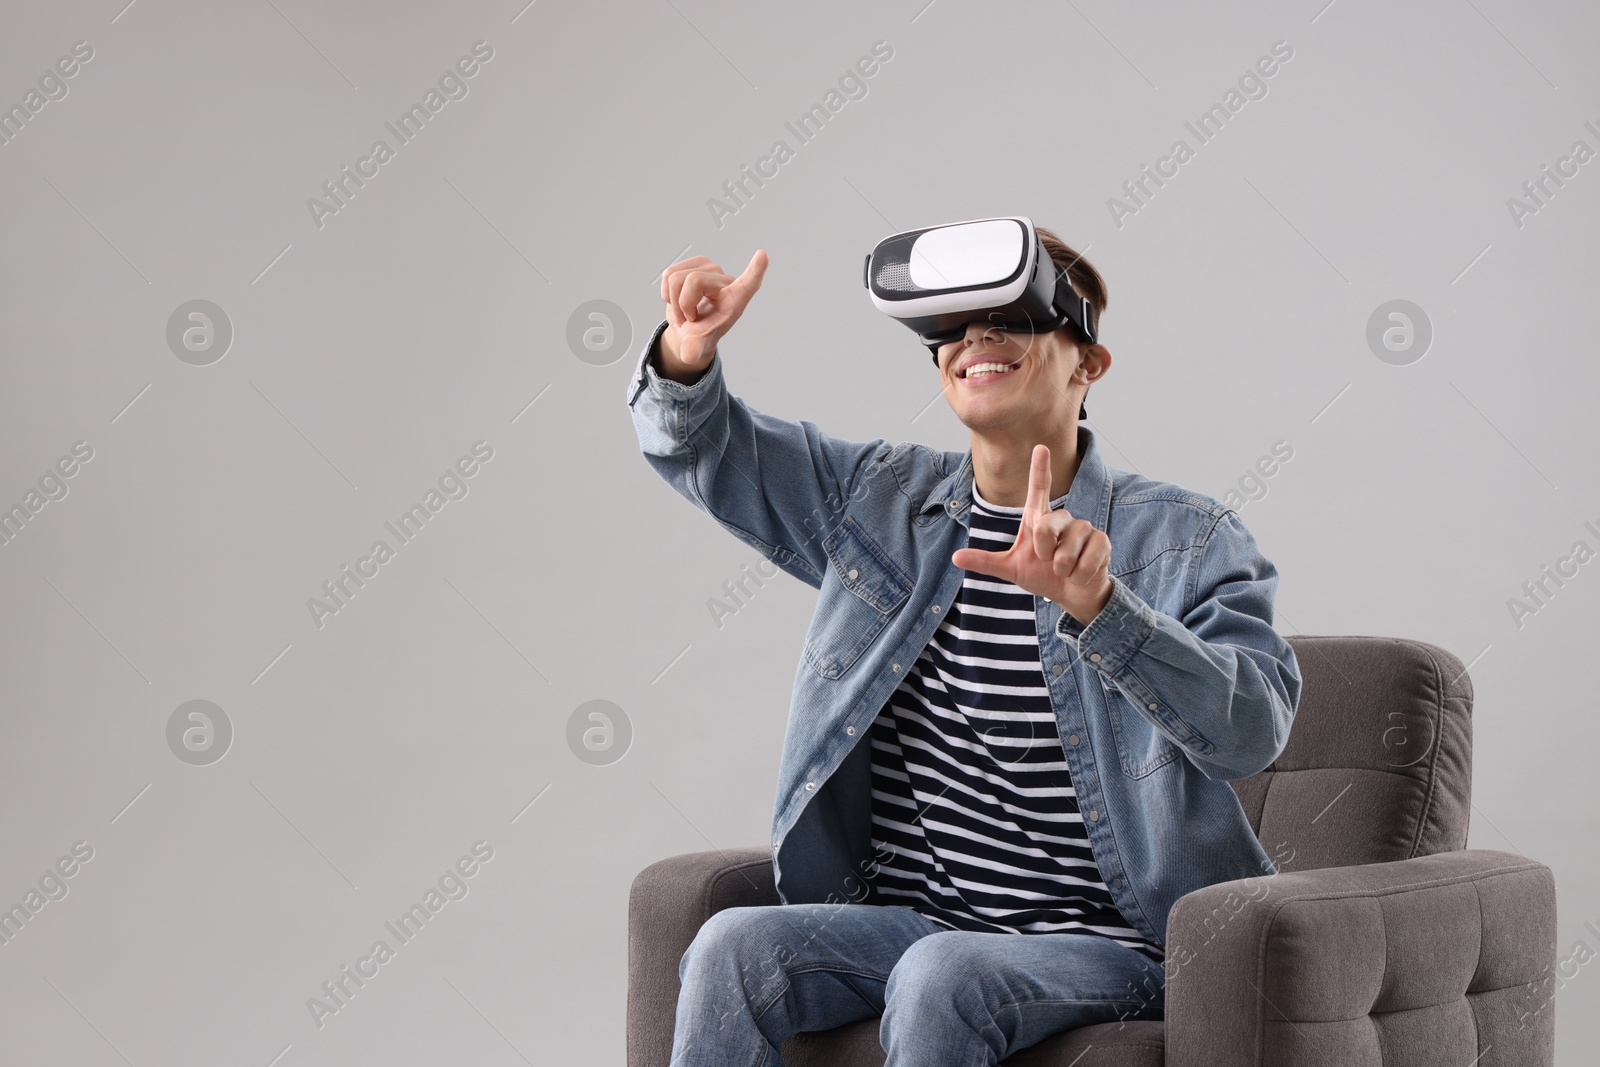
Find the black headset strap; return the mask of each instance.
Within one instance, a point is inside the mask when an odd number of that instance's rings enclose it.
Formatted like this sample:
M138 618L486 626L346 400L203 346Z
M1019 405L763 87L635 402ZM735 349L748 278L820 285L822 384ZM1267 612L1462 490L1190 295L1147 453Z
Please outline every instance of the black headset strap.
M1072 286L1067 271L1057 266L1055 304L1073 323L1090 344L1097 343L1097 333L1094 309L1087 299L1078 294Z

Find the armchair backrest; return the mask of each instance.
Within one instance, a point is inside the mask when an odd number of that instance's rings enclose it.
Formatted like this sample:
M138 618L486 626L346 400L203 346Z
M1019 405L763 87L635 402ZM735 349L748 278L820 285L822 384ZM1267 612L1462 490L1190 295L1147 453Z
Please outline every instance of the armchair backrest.
M1285 749L1266 770L1231 783L1264 848L1282 870L1303 870L1391 861L1465 848L1470 810L1472 683L1462 662L1448 651L1423 641L1377 636L1289 636L1304 679L1301 698Z

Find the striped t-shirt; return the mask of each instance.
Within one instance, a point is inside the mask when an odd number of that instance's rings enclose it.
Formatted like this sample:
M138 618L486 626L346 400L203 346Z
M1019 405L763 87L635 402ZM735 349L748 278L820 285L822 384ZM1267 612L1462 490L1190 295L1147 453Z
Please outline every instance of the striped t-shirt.
M870 731L872 844L882 853L893 852L874 879L880 903L904 904L951 929L1019 933L1091 932L1105 936L1161 962L1165 952L1128 925L1115 906L1092 855L1044 679L1038 644L1034 595L1005 580L969 571L942 624L877 716ZM985 502L973 486L967 546L1002 552L1015 541L1023 509Z

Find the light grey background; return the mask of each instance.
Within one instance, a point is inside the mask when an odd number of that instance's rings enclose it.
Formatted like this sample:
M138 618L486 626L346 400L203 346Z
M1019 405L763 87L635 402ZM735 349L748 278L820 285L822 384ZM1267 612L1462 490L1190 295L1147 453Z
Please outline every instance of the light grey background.
M1482 1L1182 4L909 2L762 6L703 0L438 4L75 2L4 6L0 104L10 107L80 39L95 55L0 153L5 388L0 389L0 504L10 508L80 439L95 455L1 552L0 906L10 907L78 840L95 854L0 953L0 1060L82 1064L617 1064L623 1059L626 895L635 872L665 855L765 841L790 687L816 594L781 574L718 629L706 603L759 558L668 488L641 457L623 395L639 347L661 315L657 274L677 257L704 253L736 274L759 246L772 257L763 289L721 349L730 388L761 410L845 436L968 447L921 346L872 307L860 285L862 255L888 232L955 219L1025 213L1084 250L1110 284L1102 337L1116 360L1088 404L1112 464L1221 496L1282 440L1294 453L1240 514L1282 572L1277 623L1284 634L1384 634L1431 640L1470 662L1476 693L1472 846L1520 851L1556 870L1562 958L1600 953L1600 871L1595 862L1600 563L1589 563L1520 628L1506 602L1600 523L1594 372L1600 161L1589 163L1519 228L1506 202L1600 123L1593 4ZM495 850L468 887L319 1029L306 1005L478 840ZM480 439L495 450L467 487L319 630L306 605ZM494 49L467 87L320 229L306 205L480 39ZM1280 39L1294 56L1138 213L1115 225L1107 204ZM1561 1064L1589 1063L1599 1036L1600 967L1571 962L1556 999ZM1368 315L1391 298L1417 302L1436 332L1422 360L1395 367L1367 348ZM168 316L196 298L224 308L235 334L222 360L194 367L167 347ZM235 733L224 759L198 767L168 749L168 717L196 698L224 708ZM622 759L595 766L568 748L568 719L588 700L614 701L634 730ZM634 342L597 367L567 348L568 316L598 298L626 309ZM806 145L785 130L881 39L894 55ZM720 228L705 202L783 138L796 155Z

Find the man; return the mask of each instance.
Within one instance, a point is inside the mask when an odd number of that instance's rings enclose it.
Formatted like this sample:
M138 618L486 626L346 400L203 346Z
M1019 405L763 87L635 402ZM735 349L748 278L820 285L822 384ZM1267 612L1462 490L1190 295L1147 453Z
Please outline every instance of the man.
M1265 769L1285 745L1302 684L1293 650L1270 624L1278 574L1233 510L1206 495L1109 467L1079 413L1088 388L1109 370L1112 354L1066 327L1047 334L1010 333L976 321L936 353L943 392L972 437L966 454L911 443L853 442L759 412L726 389L718 345L760 287L768 260L760 249L737 279L701 255L672 264L661 277L666 317L644 348L626 396L644 456L675 490L790 574L820 590L796 676L773 816L773 860L781 906L724 909L705 923L681 961L673 1067L776 1065L786 1037L877 1016L889 1067L994 1064L1051 1034L1102 1021L1162 1018L1166 913L1179 896L1208 884L1275 872L1227 782ZM1070 248L1042 227L1038 238L1099 316L1107 302L1103 279Z

